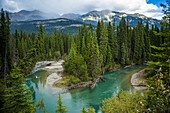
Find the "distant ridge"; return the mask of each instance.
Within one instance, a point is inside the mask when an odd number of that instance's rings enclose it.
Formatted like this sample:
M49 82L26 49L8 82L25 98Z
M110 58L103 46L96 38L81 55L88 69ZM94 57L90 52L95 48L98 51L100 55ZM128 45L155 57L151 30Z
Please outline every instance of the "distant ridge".
M26 31L29 32L37 32L38 30L39 24L42 23L44 28L49 34L53 32L55 28L58 30L63 30L63 32L71 34L76 33L74 34L78 33L78 30L83 24L84 21L87 25L91 23L95 29L95 26L97 26L97 22L102 20L107 23L109 22L109 21L113 23L113 19L114 21L114 18L117 25L120 21L122 17L127 21L129 25L134 26L136 26L140 20L143 24L147 24L145 23L148 22L150 27L155 24L159 27L161 27L160 24L161 20L150 18L142 14L137 13L133 14L128 14L124 12L120 12L108 10L96 11L91 11L85 14L81 15L72 13L64 14L60 16L57 13L55 14L44 13L38 10L30 11L23 10L16 13L9 13L12 22L11 27L11 31L14 32L17 28L19 32L21 29Z

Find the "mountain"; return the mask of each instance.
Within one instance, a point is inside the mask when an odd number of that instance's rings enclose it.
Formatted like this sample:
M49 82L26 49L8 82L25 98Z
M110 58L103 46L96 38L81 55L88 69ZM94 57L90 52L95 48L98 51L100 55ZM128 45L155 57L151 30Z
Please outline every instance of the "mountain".
M159 28L160 26L160 24L158 24L162 21L160 20L159 20L147 17L144 15L136 13L134 14L128 14L123 12L119 12L108 10L104 10L100 11L92 11L86 14L82 15L77 19L80 21L82 21L88 23L92 23L93 25L97 25L98 20L103 20L105 22L109 22L109 21L113 22L114 18L116 22L117 25L119 23L122 17L123 17L128 21L128 25L129 24L132 26L136 26L138 22L138 21L142 21L144 25L148 20L149 25L151 26L152 24L156 24Z
M84 23L79 21L67 19L61 18L57 18L59 19L55 19L39 20L28 21L12 22L11 25L11 32L15 33L15 29L19 30L17 31L23 30L24 32L24 30L28 33L34 32L36 33L38 32L40 23L43 25L44 31L50 33L48 34L52 34L54 31L56 27L57 31L61 31L61 30L65 33L74 34L72 33L77 33L80 26L81 27L83 24Z
M81 16L80 14L68 13L67 14L63 14L60 18L65 18L69 19L76 20Z
M97 25L98 20L102 20L107 23L110 21L113 22L114 18L116 22L117 25L119 23L122 17L123 17L127 20L129 25L134 26L138 25L138 21L142 21L144 25L148 20L149 25L156 24L159 28L161 20L159 20L147 17L144 15L136 13L134 14L128 14L123 12L109 11L111 10L93 11L89 12L86 14L82 15L70 13L60 16L56 14L44 13L38 10L30 11L23 10L21 11L17 13L9 13L10 17L12 21L11 27L11 31L14 32L17 28L19 32L22 28L22 30L26 30L28 32L35 32L37 33L39 26L40 23L42 23L45 31L47 31L50 35L54 30L56 28L59 30L63 29L63 32L71 34L76 33L74 34L78 33L78 28L85 22L87 25L91 23L93 25L94 29ZM53 17L58 17L58 19L52 19L50 18L55 18Z
M21 21L41 20L49 19L60 18L65 18L73 20L75 20L88 23L88 24L91 23L96 26L98 21L99 20L103 20L105 22L109 22L109 21L113 22L113 19L115 19L117 24L119 23L122 17L124 17L128 22L131 26L136 26L138 22L138 21L142 21L144 25L148 20L150 27L152 24L156 24L159 28L161 20L159 20L147 17L144 15L136 13L134 14L129 14L122 12L118 12L109 10L95 11L88 12L87 14L81 15L72 13L64 14L60 16L59 14L49 13L45 13L37 10L31 11L21 10L21 11L14 13L9 13L9 15L11 19L12 22Z
M54 18L58 18L60 16L57 14L49 13L45 13L38 10L29 11L25 10L21 10L21 11L14 13L9 13L9 16L12 22L21 21L26 21L37 20L41 20Z

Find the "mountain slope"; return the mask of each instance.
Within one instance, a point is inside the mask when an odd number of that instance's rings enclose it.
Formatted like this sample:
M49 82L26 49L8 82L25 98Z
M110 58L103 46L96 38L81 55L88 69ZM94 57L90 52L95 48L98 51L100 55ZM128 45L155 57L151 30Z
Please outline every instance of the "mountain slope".
M61 18L65 18L69 19L76 20L81 16L80 14L68 13L67 14L63 14L63 15L59 17Z
M63 32L71 34L76 33L78 33L78 28L82 26L85 21L87 25L91 23L95 29L96 24L97 25L98 20L102 20L107 23L107 22L111 21L112 23L115 18L116 24L118 24L119 23L122 17L123 17L127 20L129 25L134 26L138 25L138 21L142 21L144 25L148 20L149 25L156 24L159 28L161 20L153 19L154 18L149 18L144 15L136 13L137 14L130 14L119 12L107 10L97 11L92 11L86 14L82 15L75 14L71 13L65 14L61 16L63 18L53 19L46 19L48 18L52 18L55 16L53 15L60 17L58 16L60 15L50 14L44 13L36 10L32 11L27 11L23 10L17 13L10 13L10 15L12 22L11 27L11 31L14 32L17 28L19 32L21 29L27 31L27 33L30 32L35 32L37 33L39 25L41 22L43 24L44 30L51 34L54 30L56 28L59 30L63 29ZM22 20L24 21L19 21Z
M136 13L134 14L128 14L123 12L119 12L107 10L103 10L101 11L92 11L84 15L80 16L78 20L81 21L88 23L93 23L93 25L97 25L97 21L99 20L103 20L104 22L108 22L111 21L112 23L115 18L117 24L119 23L122 17L123 17L128 21L128 25L129 24L132 26L136 26L138 22L138 21L142 21L144 25L148 20L149 25L151 26L152 24L156 24L160 27L159 23L162 21L155 19L147 17L144 15Z
M19 32L22 28L23 32L24 30L28 33L34 32L37 33L39 28L40 22L43 25L44 31L50 33L48 34L52 34L52 32L54 32L55 27L58 31L62 30L65 33L74 34L72 33L77 33L79 28L80 27L84 24L83 23L79 21L67 19L61 18L59 18L57 19L40 20L28 21L12 22L11 27L11 32L15 33L15 29L17 29Z
M45 13L37 10L29 11L25 10L21 10L21 11L14 13L9 13L9 16L12 22L21 21L26 21L37 20L41 20L45 19L56 18L60 16L57 14L49 13Z

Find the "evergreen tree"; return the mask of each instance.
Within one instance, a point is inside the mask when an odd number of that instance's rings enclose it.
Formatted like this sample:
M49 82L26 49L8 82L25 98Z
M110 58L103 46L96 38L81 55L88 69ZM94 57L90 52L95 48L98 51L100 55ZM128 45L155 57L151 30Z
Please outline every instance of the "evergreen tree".
M34 101L30 101L32 100L31 94L32 94L27 86L28 85L24 85L26 80L23 74L21 69L19 67L15 67L10 74L10 75L7 80L7 81L9 85L5 91L5 96L4 94L5 102L3 106L3 111L6 112L11 113L9 112L20 113L18 112L26 113L30 113L35 112L35 109L33 105Z
M38 49L37 47L39 57L42 58L46 57L44 55L44 47L43 49L44 39L43 41L44 37L44 32L42 24L40 24L38 34Z
M89 65L89 68L90 72L89 72L92 77L94 77L100 74L101 68L102 63L101 60L99 49L98 45L97 40L96 34L94 34L94 38L93 36L91 43L93 44L91 44L92 46L91 51L92 55L91 53L90 58L88 61L89 63L88 67Z
M111 53L108 53L112 55L108 57L111 59L109 62L112 63L114 62L113 55L114 57L114 45L113 32L114 34L113 29L111 23L112 22L109 22L108 29L108 49L111 49L107 51Z
M102 22L101 27L101 35L99 41L100 41L99 44L99 48L100 54L104 55L103 56L103 66L102 66L103 68L106 64L107 48L108 42L108 35L107 24L103 25L105 24Z
M114 46L112 49L112 56L115 62L118 63L118 47L117 38L114 38L113 45L114 43L113 47Z
M39 110L43 110L44 113L46 113L46 111L47 109L45 107L44 99L40 100L42 101L38 101L38 103L36 105L37 108L39 108ZM47 112L47 113L51 113L49 112Z
M145 108L148 110L145 112L160 112L164 113L169 112L169 91L170 83L169 85L170 77L169 79L170 59L169 61L170 52L169 54L170 48L170 38L169 40L170 34L170 16L169 18L170 8L169 3L167 0L168 5L167 6L162 4L161 6L163 6L163 11L165 15L163 18L162 26L165 27L164 31L162 32L154 32L159 36L163 36L165 39L164 43L159 45L159 47L152 45L151 47L156 50L152 53L153 58L154 56L156 60L147 62L152 66L152 67L155 72L154 76L150 77L148 85L149 91L148 97L144 98L147 103L145 104Z
M95 113L95 109L89 106L88 107L88 113Z
M88 113L84 106L83 107L81 111L81 113Z
M65 63L64 67L66 72L70 74L71 75L77 75L76 71L77 73L76 65L76 61L77 57L76 48L74 41L75 40L72 40L71 49L69 53L68 58Z
M149 60L150 58L151 51L150 44L149 31L149 26L148 22L146 22L145 31L144 38L145 48L146 56L146 60Z
M0 78L4 78L6 81L6 75L9 74L11 67L11 65L12 61L11 63L10 46L10 19L8 13L6 13L6 16L3 10L3 7L1 10L0 26L0 41L1 39L0 46L0 68L1 66L0 71ZM5 83L6 85L6 82Z
M97 28L96 27L96 32L98 43L101 41L99 41L101 34L101 25L100 21L98 21Z
M59 36L59 43L60 53L62 57L64 54L64 44L63 40L64 36L63 38L63 33L62 30Z
M126 55L125 57L126 52L125 51L125 47L124 42L121 47L121 64L124 65L125 65L125 59Z
M88 29L89 30L93 33L93 27L91 23L90 22Z
M55 113L65 113L70 111L66 110L67 106L64 106L63 103L61 95L59 94L57 102L57 106L54 107L58 109L55 110Z

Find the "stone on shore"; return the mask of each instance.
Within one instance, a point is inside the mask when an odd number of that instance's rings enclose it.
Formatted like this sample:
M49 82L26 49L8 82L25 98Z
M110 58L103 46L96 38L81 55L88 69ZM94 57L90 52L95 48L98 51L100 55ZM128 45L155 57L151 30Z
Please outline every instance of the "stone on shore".
M57 73L52 73L52 74L48 76L46 80L46 84L51 85L52 85L56 82L60 81L62 79L61 75L60 77Z
M145 90L147 88L146 85L147 84L146 75L144 71L146 70L144 69L132 75L131 80L131 85L137 90Z

